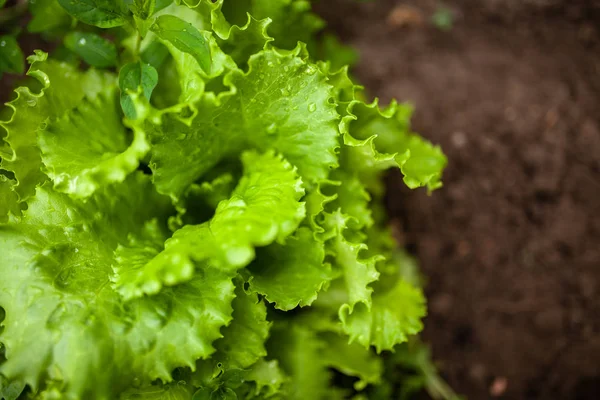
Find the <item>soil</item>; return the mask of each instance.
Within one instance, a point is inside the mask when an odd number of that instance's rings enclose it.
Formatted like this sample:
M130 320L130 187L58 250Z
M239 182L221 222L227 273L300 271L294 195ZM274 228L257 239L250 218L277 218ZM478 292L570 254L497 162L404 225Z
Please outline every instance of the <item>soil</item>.
M393 219L402 226L404 243L418 255L426 277L430 308L423 337L430 343L443 375L456 390L472 399L600 399L600 3L595 1L553 0L447 0L444 4L453 19L453 28L444 31L430 21L441 3L433 0L360 2L339 0L323 0L317 9L346 43L356 46L362 57L354 72L368 90L386 102L393 98L414 103L413 129L443 147L449 159L444 188L431 194L405 189L398 173L389 176L388 208Z

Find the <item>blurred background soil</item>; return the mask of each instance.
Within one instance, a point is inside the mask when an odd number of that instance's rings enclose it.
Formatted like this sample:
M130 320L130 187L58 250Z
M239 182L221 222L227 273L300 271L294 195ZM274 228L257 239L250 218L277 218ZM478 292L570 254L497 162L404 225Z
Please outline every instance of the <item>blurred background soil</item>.
M424 336L450 385L470 399L600 399L600 1L554 0L446 0L443 4L433 0L360 2L348 0L321 0L317 9L343 41L359 49L361 60L353 72L370 93L387 102L393 97L416 105L412 128L443 148L449 158L444 187L429 196L422 190L412 192L404 188L399 174L389 175L388 208L394 221L402 227L404 243L419 257L426 278L430 307Z

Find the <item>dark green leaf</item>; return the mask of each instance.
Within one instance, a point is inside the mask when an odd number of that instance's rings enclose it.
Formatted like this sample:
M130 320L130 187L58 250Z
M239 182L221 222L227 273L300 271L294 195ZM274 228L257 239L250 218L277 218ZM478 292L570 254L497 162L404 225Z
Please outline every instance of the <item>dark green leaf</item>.
M158 70L160 68L168 56L169 52L168 48L159 41L153 41L144 49L141 55L142 62L149 64Z
M68 27L72 21L72 17L61 7L57 1L53 0L37 0L29 2L29 10L33 16L27 26L27 30L30 32L35 33L45 32L62 27Z
M84 23L104 28L114 27L124 25L127 21L128 14L125 5L119 0L58 0L61 6L71 15Z
M12 36L5 35L7 36L0 36L0 77L5 72L20 74L24 72L25 67L24 62L24 56L15 38Z
M111 42L94 33L72 32L65 37L64 43L66 47L78 55L87 63L92 66L100 68L104 68L116 65L117 59L117 50L115 45Z
M158 82L158 74L155 68L148 64L138 62L127 64L121 68L119 75L119 85L121 92L120 102L126 117L131 119L135 119L136 115L134 104L128 91L136 91L141 87L143 96L148 100L150 100L151 95Z
M136 16L142 19L147 19L154 13L156 1L154 0L125 0L125 1L129 8L133 13Z
M193 56L201 67L206 73L210 73L211 67L211 57L209 45L207 41L200 31L199 31L192 25L176 17L169 15L163 15L158 17L151 29L154 33L162 39L168 41L179 50Z
M155 8L154 11L155 13L167 7L174 2L172 1L174 0L156 0Z

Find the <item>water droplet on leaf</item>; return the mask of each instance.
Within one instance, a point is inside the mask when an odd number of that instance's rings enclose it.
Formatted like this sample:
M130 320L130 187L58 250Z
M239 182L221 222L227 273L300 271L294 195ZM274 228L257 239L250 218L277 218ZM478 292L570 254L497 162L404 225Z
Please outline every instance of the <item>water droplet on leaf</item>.
M275 123L271 123L266 129L266 130L268 134L272 134L276 133L277 129L277 125Z

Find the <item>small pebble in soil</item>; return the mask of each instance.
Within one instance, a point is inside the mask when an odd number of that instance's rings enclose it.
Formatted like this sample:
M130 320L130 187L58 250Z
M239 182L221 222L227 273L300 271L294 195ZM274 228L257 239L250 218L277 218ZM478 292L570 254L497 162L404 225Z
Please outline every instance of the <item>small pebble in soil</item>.
M457 148L463 148L467 143L467 137L465 133L461 131L457 131L453 133L452 132L451 138L452 144Z
M423 26L425 19L421 11L414 7L403 5L401 5L394 8L389 14L387 18L387 24L395 28L416 27Z
M508 386L508 380L504 377L496 377L492 383L489 390L490 391L490 395L494 397L499 397L503 395L505 393Z

